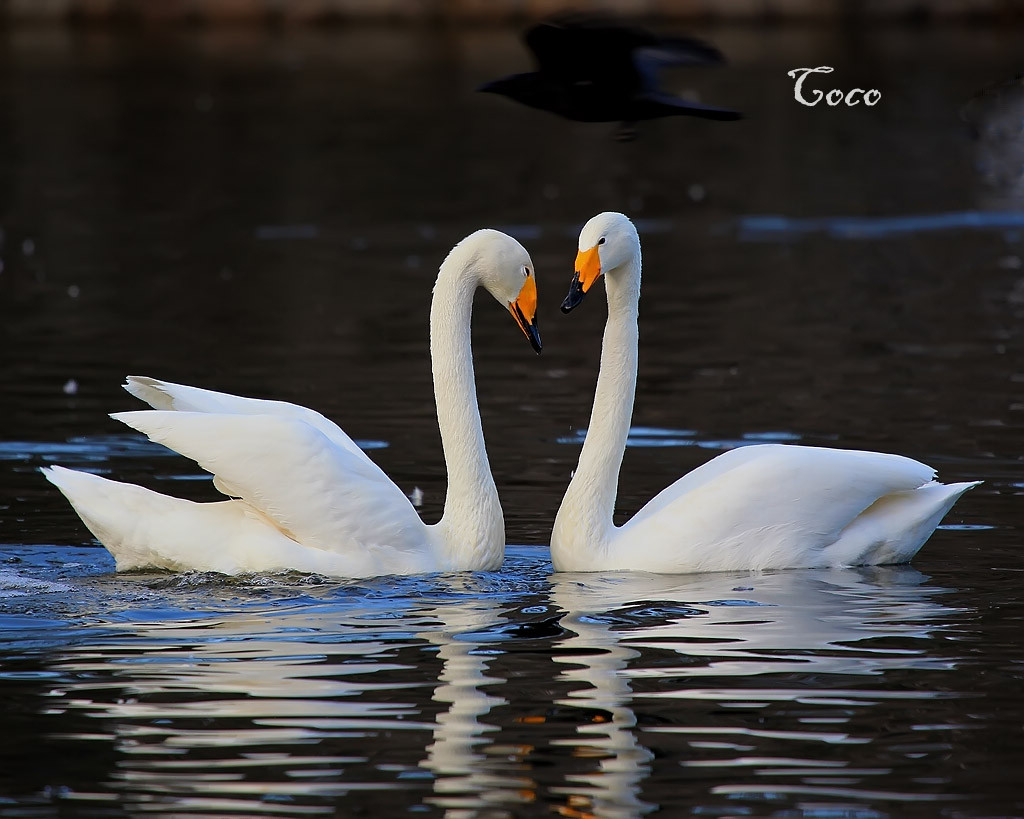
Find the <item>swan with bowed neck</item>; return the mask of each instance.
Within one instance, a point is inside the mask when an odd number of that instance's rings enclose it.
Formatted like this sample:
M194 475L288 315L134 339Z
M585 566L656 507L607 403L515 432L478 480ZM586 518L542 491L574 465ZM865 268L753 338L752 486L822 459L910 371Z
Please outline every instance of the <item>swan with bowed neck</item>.
M629 430L636 384L641 257L639 238L631 221L620 213L603 213L588 221L580 234L575 272L562 311L575 309L602 273L606 282L608 315L591 418L579 462L557 514L551 538L552 565L560 571L642 570L669 573L870 565L907 562L917 552L957 499L977 483L942 484L934 480L934 469L909 458L882 453L787 445L746 445L720 455L671 484L619 528L612 523L619 471Z
M129 377L124 388L155 409L112 414L115 418L193 460L214 475L214 486L231 499L203 504L160 494L142 487L60 467L43 468L44 475L62 491L93 534L114 556L118 570L155 568L235 573L258 571L297 570L351 577L499 568L505 550L503 514L486 453L476 394L470 340L470 323L474 291L481 285L509 310L538 353L542 345L535 325L536 287L533 264L526 250L515 240L499 231L481 230L459 242L441 265L433 292L430 316L430 345L437 413L448 477L444 514L435 525L424 524L406 496L339 427L312 409L287 403L246 398L140 377Z

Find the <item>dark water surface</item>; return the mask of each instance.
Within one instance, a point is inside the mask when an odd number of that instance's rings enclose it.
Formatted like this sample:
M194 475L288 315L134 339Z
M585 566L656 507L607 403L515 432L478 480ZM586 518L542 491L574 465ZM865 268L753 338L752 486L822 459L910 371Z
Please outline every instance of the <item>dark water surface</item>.
M676 87L748 113L743 123L663 122L643 127L635 143L615 142L612 127L574 125L470 91L479 82L527 66L513 31L340 29L317 32L201 31L173 34L35 30L0 32L0 675L3 693L0 816L225 816L388 815L628 817L665 807L667 815L847 818L1024 816L1024 656L1022 582L1024 228L1020 215L1024 91L1014 85L974 98L1022 68L1019 33L987 30L724 30L707 32L733 60L731 69L673 76ZM427 520L439 517L445 484L430 381L425 329L433 273L452 243L480 226L502 227L523 239L538 266L544 354L537 359L508 316L481 297L473 331L483 420L512 545L501 572L345 581L315 576L114 575L112 562L36 468L51 463L89 469L199 500L216 496L195 465L143 441L105 416L135 404L118 386L127 372L312 406L341 423L406 490L422 489ZM946 481L981 479L909 567L685 576L552 574L545 545L587 421L604 314L599 298L567 318L559 315L581 223L604 208L637 218L646 251L638 401L619 494L624 516L684 471L737 444L767 440L894 451L934 464ZM835 65L818 88L879 87L884 97L876 108L804 108L793 100L788 68Z

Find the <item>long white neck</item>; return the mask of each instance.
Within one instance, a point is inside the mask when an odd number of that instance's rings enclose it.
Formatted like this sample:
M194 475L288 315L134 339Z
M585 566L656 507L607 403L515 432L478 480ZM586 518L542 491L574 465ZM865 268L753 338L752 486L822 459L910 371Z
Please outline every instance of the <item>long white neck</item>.
M614 531L613 516L619 473L631 421L636 385L638 352L638 328L637 324L641 261L639 251L628 263L606 275L608 315L603 341L600 368L589 427L576 470L557 514L552 537L552 557L556 570L572 570L576 567L572 555L587 552L586 565L592 565L594 551L606 548Z
M479 278L471 268L472 261L464 258L456 248L442 264L434 289L430 317L430 345L437 416L448 477L448 484L443 516L436 526L440 539L441 559L467 570L492 569L500 566L504 549L504 523L500 503L487 458L476 393L470 337L472 305Z

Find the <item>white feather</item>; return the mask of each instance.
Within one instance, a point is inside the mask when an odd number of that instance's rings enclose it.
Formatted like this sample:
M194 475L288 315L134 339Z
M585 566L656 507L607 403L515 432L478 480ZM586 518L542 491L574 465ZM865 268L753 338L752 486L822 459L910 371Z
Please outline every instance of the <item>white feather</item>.
M114 556L119 570L144 568L189 569L230 573L292 569L355 577L439 571L493 569L501 565L504 549L503 516L487 459L476 398L469 331L474 291L481 285L506 307L515 305L527 279L534 294L531 258L517 241L495 230L474 232L453 249L440 268L431 303L431 351L439 425L450 480L444 515L436 525L424 525L407 497L339 427L311 409L282 402L247 398L131 375L124 388L156 409L113 414L114 418L190 458L214 475L214 485L232 500L203 504L166 496L140 487L58 467L42 471L66 496L92 532Z
M746 446L722 454L671 484L621 527L614 527L612 518L618 473L625 447L635 391L638 341L637 322L641 269L639 238L633 225L621 214L605 213L591 219L580 234L581 253L597 247L606 281L609 311L591 421L578 466L555 519L551 546L553 563L557 570L580 571L630 569L669 573L882 564L910 561L958 498L977 483L941 484L934 481L935 470L909 458L883 453L781 445Z

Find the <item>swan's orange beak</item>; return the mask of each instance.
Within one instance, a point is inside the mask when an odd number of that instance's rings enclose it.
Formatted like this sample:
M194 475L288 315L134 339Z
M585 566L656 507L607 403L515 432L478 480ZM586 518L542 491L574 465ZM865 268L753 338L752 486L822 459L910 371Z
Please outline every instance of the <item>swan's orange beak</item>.
M575 264L575 272L571 281L569 292L561 306L562 313L567 313L579 305L590 288L602 273L598 246L596 245L588 250L579 250Z
M532 274L527 276L516 299L509 304L509 310L522 330L529 340L532 347L539 354L542 349L542 345L536 321L537 295L536 283Z

